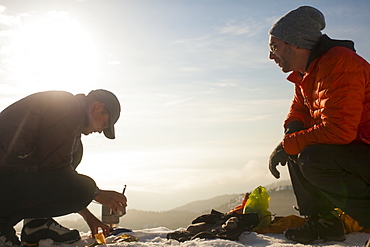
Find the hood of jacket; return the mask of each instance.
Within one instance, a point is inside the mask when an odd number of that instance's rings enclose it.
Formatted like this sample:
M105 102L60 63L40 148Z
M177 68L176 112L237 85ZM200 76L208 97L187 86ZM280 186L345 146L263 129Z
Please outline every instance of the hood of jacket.
M323 35L322 35L320 39L313 49L307 63L306 69L308 68L312 61L319 57L325 53L332 48L338 46L345 47L355 52L356 52L355 48L354 47L354 42L350 40L340 40L332 39L325 34Z

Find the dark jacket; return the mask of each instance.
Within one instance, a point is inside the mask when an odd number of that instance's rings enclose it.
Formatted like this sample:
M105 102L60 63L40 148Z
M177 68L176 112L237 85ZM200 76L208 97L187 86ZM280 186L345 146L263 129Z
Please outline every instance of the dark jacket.
M73 95L69 93L60 91L51 91L33 94L18 101L8 107L0 113L0 172L14 171L25 172L37 172L57 170L73 170L79 162L82 156L81 136L82 130L87 121L87 109L84 95ZM74 160L74 156L79 158Z
M323 144L334 144L338 145L347 144L353 142L370 144L370 64L357 54L356 54L351 41L345 41L333 40L324 35L321 39L316 48L312 51L307 70L303 76L299 72L294 72L289 75L288 80L292 81L295 85L295 94L290 109L290 111L285 121L284 127L288 128L290 123L296 121L303 122L305 130L286 135L283 142L284 148L287 153L292 155L300 153L304 148L310 145Z

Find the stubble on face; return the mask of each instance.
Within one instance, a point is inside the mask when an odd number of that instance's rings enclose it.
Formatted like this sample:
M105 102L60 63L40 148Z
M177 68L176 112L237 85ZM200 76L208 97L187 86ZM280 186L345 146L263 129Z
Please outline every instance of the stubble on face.
M279 66L285 74L286 73L292 71L293 71L294 63L294 59L295 55L294 51L290 45L285 45L282 52L280 56L278 56L280 61L279 62Z

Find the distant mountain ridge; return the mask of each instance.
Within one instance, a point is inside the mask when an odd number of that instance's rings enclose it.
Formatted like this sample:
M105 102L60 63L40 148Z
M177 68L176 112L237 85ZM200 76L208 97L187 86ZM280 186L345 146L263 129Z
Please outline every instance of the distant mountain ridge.
M128 209L126 215L120 219L120 226L132 229L141 229L164 226L170 229L186 228L197 216L210 213L212 209L225 213L229 211L241 203L244 197L245 193L241 193L237 194L222 195L203 200L198 200L170 210L162 212L146 211L132 209ZM270 202L269 211L274 215L284 216L298 213L293 207L296 203L294 194L289 181L283 181L266 186L265 186L270 196ZM75 228L87 232L89 229L84 221L82 219L75 221L61 221L62 224L68 227ZM247 192L252 192L253 190Z
M200 213L207 211L209 211L211 205L216 206L218 206L230 201L231 200L236 198L240 196L240 194L229 194L227 195L222 195L214 197L209 199L193 201L184 205L170 210L171 211L187 211L191 212Z

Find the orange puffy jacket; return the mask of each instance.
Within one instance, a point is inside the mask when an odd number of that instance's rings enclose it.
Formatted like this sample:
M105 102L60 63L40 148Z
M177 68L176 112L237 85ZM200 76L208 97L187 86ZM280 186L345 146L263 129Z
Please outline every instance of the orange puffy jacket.
M312 52L314 57L311 60L304 76L297 72L291 73L287 79L295 84L295 94L287 117L284 124L285 129L292 121L299 121L303 123L305 129L294 133L285 135L283 142L284 149L288 154L293 155L300 153L304 148L310 145L321 144L348 144L352 142L370 144L370 64L354 51L353 42L347 41L342 42L330 39L325 34L321 39L319 47Z

